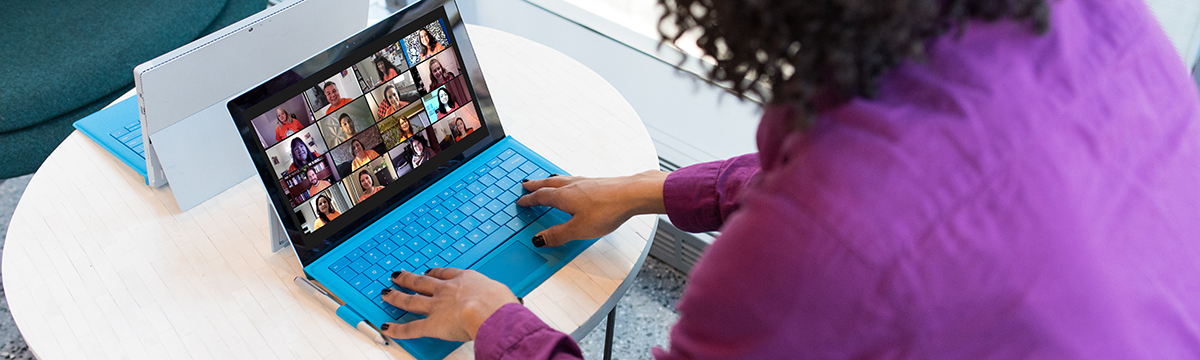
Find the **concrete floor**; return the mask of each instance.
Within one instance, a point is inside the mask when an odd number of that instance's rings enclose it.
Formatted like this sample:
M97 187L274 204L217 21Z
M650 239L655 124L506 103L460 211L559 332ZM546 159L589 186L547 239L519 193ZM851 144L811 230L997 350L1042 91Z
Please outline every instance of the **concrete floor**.
M613 355L614 359L651 359L650 349L655 346L667 347L669 330L678 318L675 307L686 284L686 276L662 262L650 257L645 262L629 291L618 305ZM2 280L0 280L0 360L15 359L33 359L13 321L4 294ZM10 219L23 191L32 176L29 175L0 181L0 253L1 255ZM587 359L601 359L607 321L603 321L579 343Z

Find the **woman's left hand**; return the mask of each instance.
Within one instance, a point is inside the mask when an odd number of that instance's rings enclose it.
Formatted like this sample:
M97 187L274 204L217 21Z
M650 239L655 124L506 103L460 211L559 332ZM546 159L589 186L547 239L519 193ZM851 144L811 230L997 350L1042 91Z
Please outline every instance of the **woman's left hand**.
M385 301L403 310L428 316L423 319L402 324L386 323L380 327L385 335L398 339L430 337L453 341L469 341L474 339L479 328L483 322L502 306L509 303L519 303L517 299L507 286L475 271L450 268L431 268L424 276L408 272L397 272L391 280L399 286L415 291L412 295L399 291L388 289L381 295Z

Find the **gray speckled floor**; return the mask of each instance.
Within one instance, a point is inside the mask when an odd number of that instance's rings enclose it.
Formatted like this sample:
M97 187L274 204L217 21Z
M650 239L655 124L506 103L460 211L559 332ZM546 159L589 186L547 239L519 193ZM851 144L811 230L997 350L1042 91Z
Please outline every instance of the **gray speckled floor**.
M669 330L678 317L674 310L686 282L686 276L665 264L651 257L646 260L628 293L618 304L613 353L613 359L651 359L650 349L655 346L667 347ZM13 322L3 291L2 281L0 281L0 360L13 359L34 359ZM32 175L0 181L0 253L2 253L9 222L19 199ZM603 321L579 343L587 359L601 359L607 321Z
M0 280L0 359L33 359L33 358L15 325L14 321L8 309L8 305L3 288L2 278ZM9 223L19 199L32 175L27 175L22 177L0 180L0 253L2 253Z

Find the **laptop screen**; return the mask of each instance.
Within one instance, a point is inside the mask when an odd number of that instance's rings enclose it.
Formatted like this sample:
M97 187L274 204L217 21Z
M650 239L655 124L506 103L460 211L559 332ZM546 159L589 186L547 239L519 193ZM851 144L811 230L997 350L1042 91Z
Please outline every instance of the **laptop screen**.
M253 136L252 156L278 211L291 219L283 219L302 262L307 264L347 238L368 219L379 216L426 185L444 175L467 158L463 153L474 145L491 140L454 32L449 27L445 11L439 8L416 20L399 26L306 77L298 78L305 64L273 80L278 88L281 82L288 86L271 91L270 96L242 97L230 104L248 148Z

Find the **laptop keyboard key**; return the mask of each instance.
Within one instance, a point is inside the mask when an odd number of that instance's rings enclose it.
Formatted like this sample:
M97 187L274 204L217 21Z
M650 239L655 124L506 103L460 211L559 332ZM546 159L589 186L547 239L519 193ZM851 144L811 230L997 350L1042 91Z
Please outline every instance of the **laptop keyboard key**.
M342 278L344 280L348 281L358 274L354 271L348 266L343 268L337 272L338 276Z
M476 211L476 212L472 214L473 217L482 222L482 221L489 219L492 215L493 214L486 209L481 208Z
M438 255L448 263L452 261L458 257L461 253L454 248L456 247L448 247L438 254Z
M515 231L518 231L528 225L528 222L523 221L520 217L509 220L506 224L506 226Z
M437 232L444 233L453 227L453 223L448 219L443 219L433 224L431 228L437 231Z
M416 239L412 239L414 240L411 240L405 244L411 251L411 252L415 252L416 250L421 248L424 246L424 242L421 241Z
M505 171L510 172L512 171L525 162L525 159L519 155L517 155L509 158L498 166Z
M477 228L481 222L473 217L468 217L461 222L460 226L468 230Z
M428 244L428 245L420 250L420 253L426 257L431 257L436 255L441 250L436 245L432 244Z
M399 261L393 256L390 255L385 257L382 261L379 262L379 265L385 269L390 269L399 264ZM390 272L388 275L390 276Z
M376 249L372 249L364 254L363 259L371 263L376 263L383 259L384 254Z
M446 232L446 234L453 238L460 238L468 232L460 226L455 226L450 229L450 230Z
M439 206L434 208L430 211L430 215L432 215L436 218L440 218L444 217L450 212L446 207L442 206Z
M510 204L514 203L520 196L514 194L510 192L505 191L496 197L496 199L502 201L503 203Z
M438 219L430 214L426 214L417 219L417 224L423 227L429 227Z
M360 258L350 263L349 268L356 272L360 273L366 270L366 269L373 263L362 258Z
M361 291L366 288L367 285L369 285L374 282L370 280L370 279L363 275L359 275L353 279L349 281L351 286Z
M531 179L544 179L548 177L549 177L550 173L543 169L538 168L540 169L537 170L532 172L529 177Z
M527 173L531 173L539 169L539 167L535 164L531 162L525 162L525 163L519 166L518 168Z
M486 208L493 213L502 211L506 205L505 203L498 200L493 200L486 204L485 207Z
M479 226L479 230L481 230L486 233L489 234L496 230L499 226L490 220L484 222Z
M474 182L469 185L468 185L467 189L472 193L478 193L482 191L487 188L483 184L476 182Z
M493 185L484 190L483 193L489 197L494 198L498 197L499 195L503 193L503 191L500 187Z
M502 158L507 158L507 156L502 157L496 157L488 161L486 164L488 168L493 168L497 166L501 163L502 163L504 159ZM513 151L510 149L506 151Z
M450 221L452 223L457 223L461 221L465 216L464 214L459 211L455 210L446 216L444 220Z
M397 245L393 242L389 240L386 240L381 242L376 248L379 251L384 254L389 254L397 248Z
M376 279L386 277L384 270L380 265L374 265L369 269L362 274L369 278Z
M468 202L460 206L458 210L464 213L465 214L472 214L477 211L480 207L472 203Z
M343 268L350 264L350 259L342 258L330 265L329 270L335 273L339 272Z
M450 246L453 242L453 239L449 236L445 235L441 235L439 238L432 243L440 249L443 249Z
M439 257L435 256L434 256L426 263L428 267L433 268L445 267L447 263Z
M455 243L454 243L452 247L460 252L464 252L472 247L473 245L472 243L467 241L468 240L460 240Z
M512 179L510 180L518 181L527 177L529 173L519 168L515 169L507 175L507 179Z
M473 243L477 243L486 237L485 233L477 229L467 234L466 239Z

